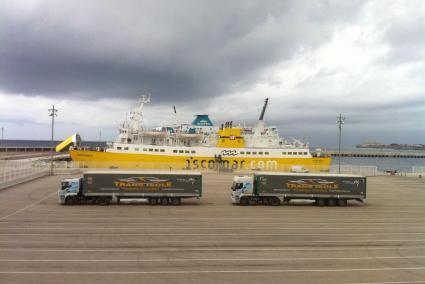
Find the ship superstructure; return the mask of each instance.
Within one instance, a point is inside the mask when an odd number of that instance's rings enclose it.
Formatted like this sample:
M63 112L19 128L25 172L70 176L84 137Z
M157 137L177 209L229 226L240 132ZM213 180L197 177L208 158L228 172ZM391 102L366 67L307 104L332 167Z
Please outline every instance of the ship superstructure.
M72 159L88 167L145 168L200 169L235 169L248 170L252 169L277 170L289 170L293 166L302 166L312 171L328 171L330 166L330 157L322 157L321 152L311 154L307 143L296 140L288 141L280 137L277 128L273 126L265 127L264 116L268 103L268 99L265 100L259 119L254 127L233 126L233 121L227 121L219 127L214 125L206 113L197 115L191 124L182 124L174 123L150 129L143 127L143 107L150 102L150 96L142 96L124 123L120 126L118 139L114 142L108 143L107 148L94 150L75 147L70 152Z

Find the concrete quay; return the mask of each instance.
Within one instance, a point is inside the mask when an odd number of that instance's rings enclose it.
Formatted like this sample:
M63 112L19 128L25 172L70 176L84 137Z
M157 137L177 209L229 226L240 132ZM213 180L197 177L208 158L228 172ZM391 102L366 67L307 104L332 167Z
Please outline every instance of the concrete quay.
M302 202L280 207L257 206L244 207L232 205L229 197L232 174L204 174L204 197L200 200L187 200L180 206L154 206L139 204L62 206L58 204L56 191L60 180L66 176L48 176L0 191L0 283L248 283L420 283L425 283L425 179L394 176L368 177L368 196L364 205L352 201L347 207L318 207Z

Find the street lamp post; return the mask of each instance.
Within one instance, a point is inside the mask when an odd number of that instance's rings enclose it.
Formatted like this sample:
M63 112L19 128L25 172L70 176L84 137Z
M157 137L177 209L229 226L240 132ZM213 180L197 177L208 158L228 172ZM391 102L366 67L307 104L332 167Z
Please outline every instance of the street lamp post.
M341 141L342 125L343 125L345 121L345 117L342 116L342 114L341 112L337 118L336 123L338 124L339 132L339 137L338 154L338 173L342 172L341 171Z
M54 144L54 119L56 115L57 117L57 108L56 110L54 104L51 109L48 109L49 113L50 114L48 115L52 117L51 122L51 150L50 148L51 154L50 172L50 175L53 175L53 166L54 150L53 152Z
M0 147L5 147L4 143L3 139L4 141L4 127L1 127L1 136ZM7 149L3 150L6 151L6 150Z

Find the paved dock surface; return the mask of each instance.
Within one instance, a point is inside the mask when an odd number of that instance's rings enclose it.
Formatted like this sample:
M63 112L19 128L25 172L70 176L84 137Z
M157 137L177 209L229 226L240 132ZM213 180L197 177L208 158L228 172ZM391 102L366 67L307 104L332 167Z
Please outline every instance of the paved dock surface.
M188 200L181 206L152 206L145 204L62 206L57 203L56 189L62 176L46 177L0 192L0 283L245 283L425 283L425 184L423 179L389 176L368 178L368 196L366 204L350 203L348 207L318 207L305 203L276 207L258 206L244 207L230 205L229 191L232 175L205 174L204 179L204 196L201 201Z

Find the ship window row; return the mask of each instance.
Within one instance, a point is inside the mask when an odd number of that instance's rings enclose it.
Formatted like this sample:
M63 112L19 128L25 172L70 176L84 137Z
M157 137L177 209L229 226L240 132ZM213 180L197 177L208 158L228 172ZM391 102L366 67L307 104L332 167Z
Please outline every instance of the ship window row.
M143 148L142 151L149 152L165 152L165 149L149 148ZM117 147L117 150L129 150L129 147ZM134 151L141 151L140 148L134 148Z
M308 155L308 152L282 152L282 155Z
M248 152L241 151L240 154L242 155L246 154L247 155L252 155L250 154L255 155L269 155L269 152L256 152L246 151Z
M194 150L188 151L190 150L173 150L173 153L183 153L190 154L188 153L194 154L197 152Z

